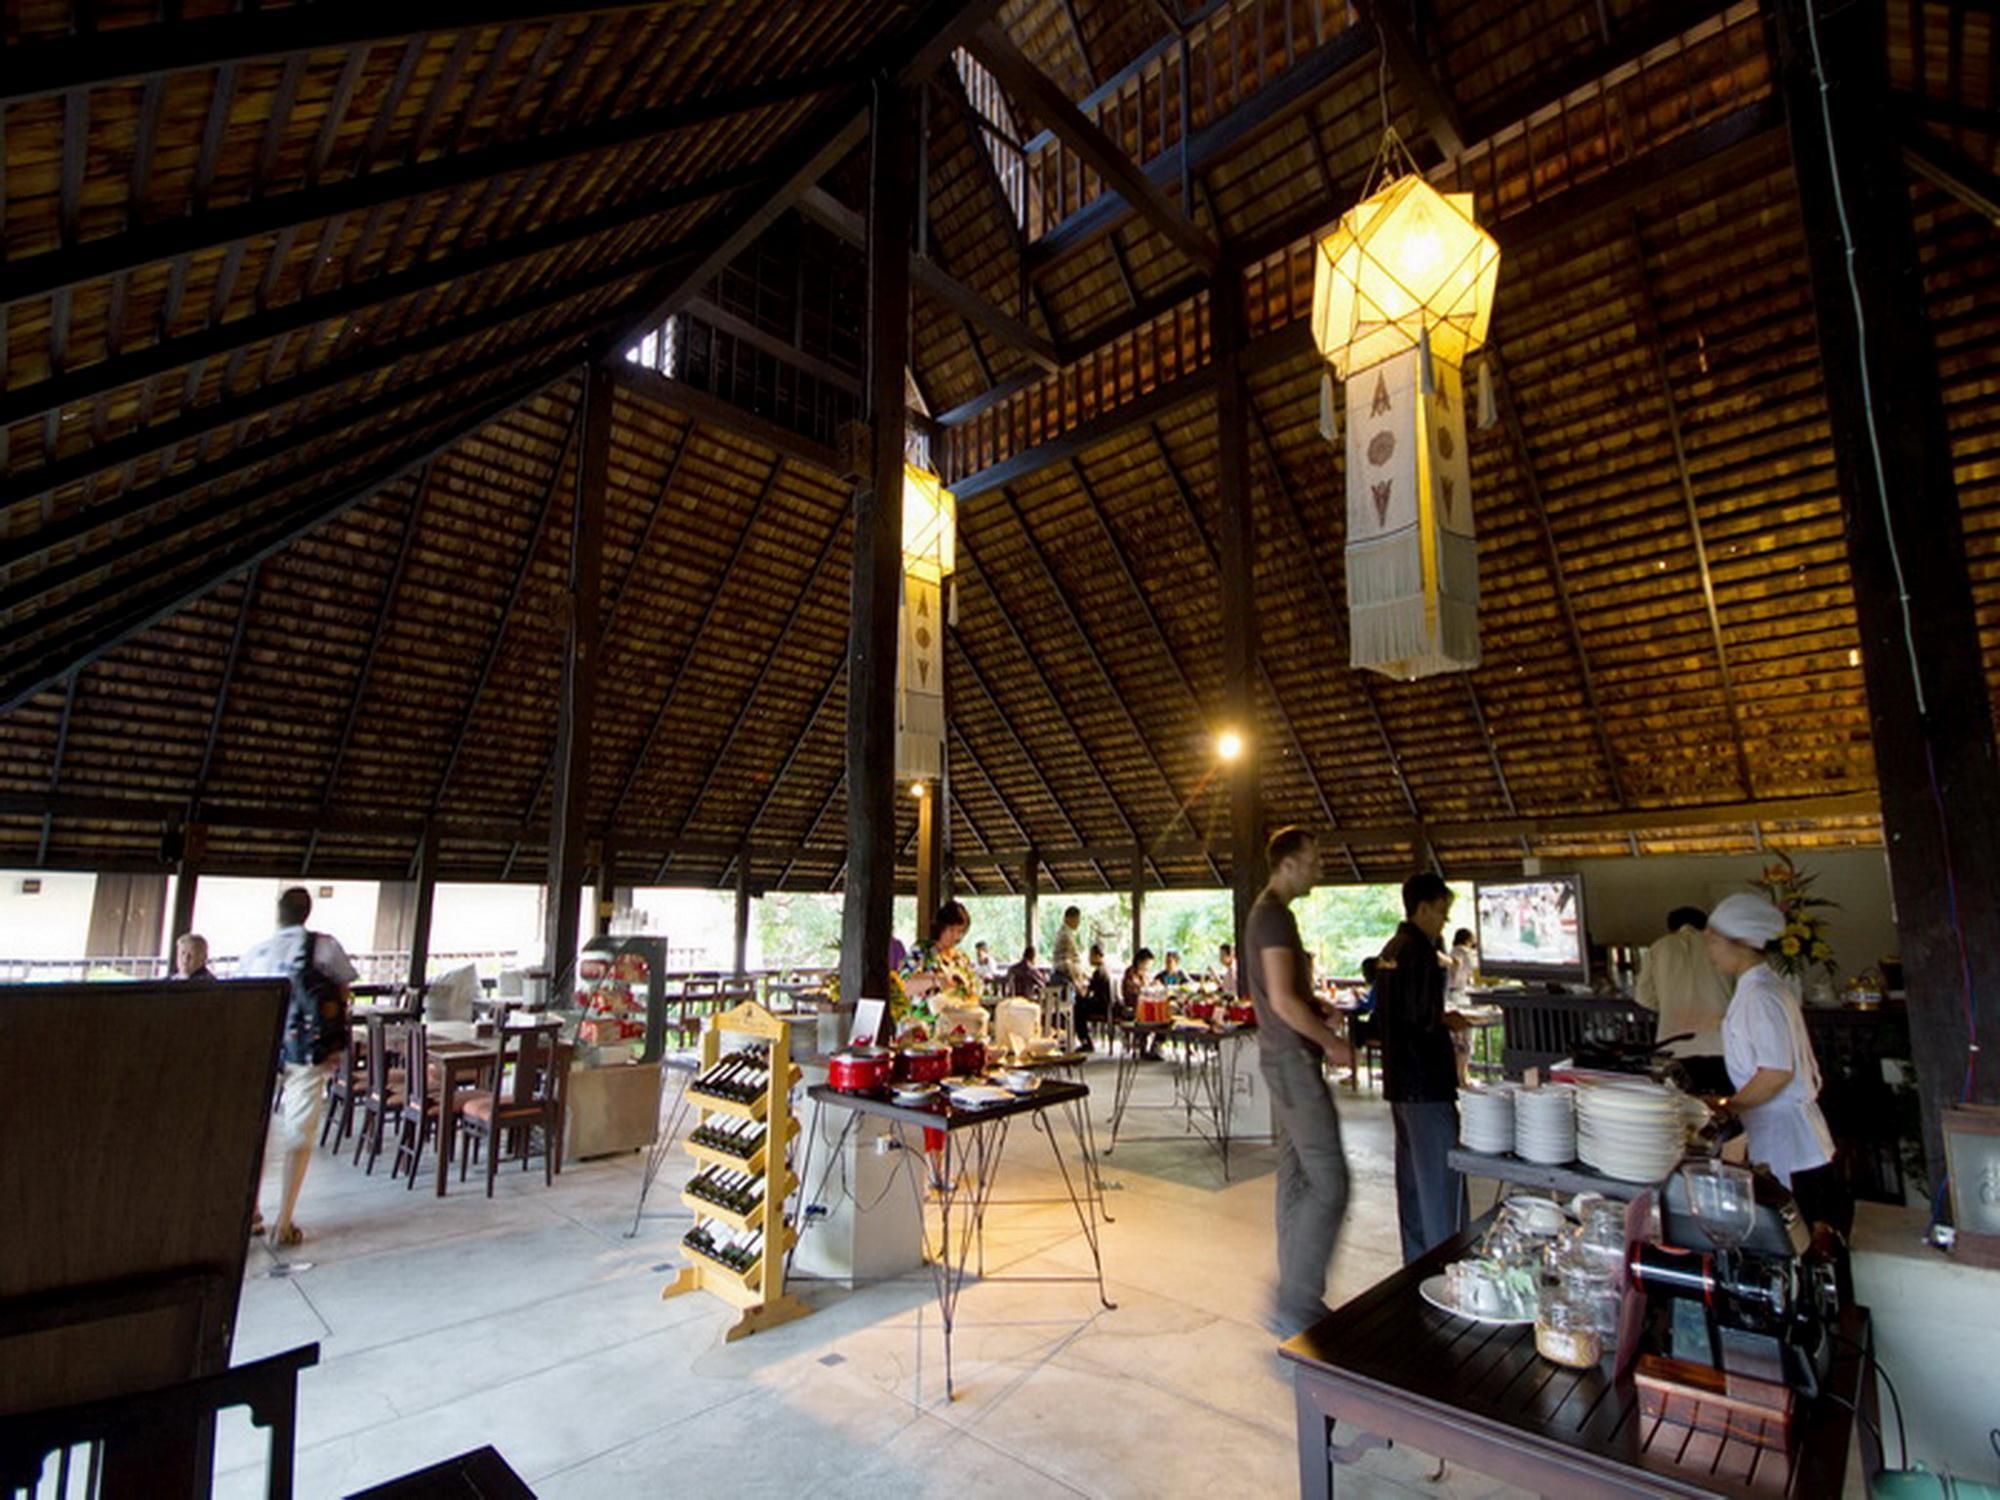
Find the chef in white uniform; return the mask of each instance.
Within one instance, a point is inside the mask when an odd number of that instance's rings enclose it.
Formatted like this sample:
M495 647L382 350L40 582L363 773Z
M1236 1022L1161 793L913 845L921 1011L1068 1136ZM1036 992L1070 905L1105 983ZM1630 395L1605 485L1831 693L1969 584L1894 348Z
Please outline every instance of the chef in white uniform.
M1751 893L1726 896L1709 915L1705 938L1711 963L1736 985L1721 1027L1724 1060L1734 1090L1719 1107L1743 1120L1751 1161L1764 1163L1792 1192L1807 1223L1827 1222L1843 1233L1851 1226L1852 1203L1834 1161L1834 1142L1817 1101L1822 1081L1797 995L1767 961L1767 949L1784 935L1785 917L1771 902Z

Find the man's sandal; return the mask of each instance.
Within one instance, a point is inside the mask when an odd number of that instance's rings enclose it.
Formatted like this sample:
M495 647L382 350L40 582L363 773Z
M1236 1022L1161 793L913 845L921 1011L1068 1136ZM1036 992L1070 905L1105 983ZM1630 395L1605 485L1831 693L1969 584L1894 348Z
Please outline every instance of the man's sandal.
M282 1248L289 1248L301 1245L305 1239L304 1231L294 1223L274 1232L272 1239L273 1244Z

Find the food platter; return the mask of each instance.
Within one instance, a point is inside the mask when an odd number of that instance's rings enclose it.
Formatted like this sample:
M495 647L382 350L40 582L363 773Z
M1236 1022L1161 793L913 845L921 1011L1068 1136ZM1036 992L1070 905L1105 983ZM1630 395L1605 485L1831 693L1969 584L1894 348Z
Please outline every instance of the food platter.
M1480 1324L1504 1326L1517 1326L1535 1323L1534 1314L1514 1315L1465 1311L1452 1304L1448 1298L1447 1278L1443 1273L1424 1279L1419 1288L1420 1294L1430 1305L1452 1316Z

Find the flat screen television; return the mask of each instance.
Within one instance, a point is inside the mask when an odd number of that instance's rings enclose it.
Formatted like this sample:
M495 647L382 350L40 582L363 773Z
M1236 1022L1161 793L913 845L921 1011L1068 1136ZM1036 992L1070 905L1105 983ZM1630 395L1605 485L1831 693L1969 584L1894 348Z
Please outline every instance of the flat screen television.
M1479 973L1484 977L1587 983L1589 978L1587 943L1581 876L1574 874L1555 874L1475 885L1474 899Z

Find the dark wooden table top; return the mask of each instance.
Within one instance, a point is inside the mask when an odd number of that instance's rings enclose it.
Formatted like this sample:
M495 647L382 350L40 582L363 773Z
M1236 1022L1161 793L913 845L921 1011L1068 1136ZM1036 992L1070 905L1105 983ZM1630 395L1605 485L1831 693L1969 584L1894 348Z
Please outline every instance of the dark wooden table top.
M1086 1098L1091 1090L1084 1084L1046 1078L1034 1092L973 1109L950 1104L942 1091L925 1105L908 1106L895 1103L887 1093L854 1093L834 1089L828 1085L814 1085L807 1090L810 1097L817 1101L929 1129L958 1130Z
M1318 1324L1280 1345L1283 1357L1337 1385L1391 1399L1399 1407L1506 1450L1547 1454L1571 1469L1598 1470L1606 1480L1643 1477L1647 1487L1663 1494L1820 1497L1842 1494L1851 1430L1851 1403L1859 1398L1870 1328L1866 1308L1846 1309L1824 1393L1800 1407L1801 1444L1790 1458L1642 1418L1632 1379L1614 1380L1605 1365L1577 1371L1543 1360L1536 1352L1533 1325L1486 1325L1446 1314L1422 1300L1418 1285L1470 1251L1485 1228L1485 1220L1343 1305Z

